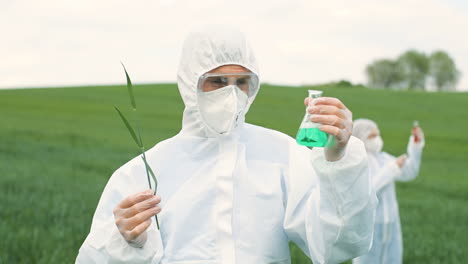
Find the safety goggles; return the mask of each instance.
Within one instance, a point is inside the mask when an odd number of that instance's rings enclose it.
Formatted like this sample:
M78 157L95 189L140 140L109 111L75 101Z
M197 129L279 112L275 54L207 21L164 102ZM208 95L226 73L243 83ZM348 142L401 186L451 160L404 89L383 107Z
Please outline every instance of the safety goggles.
M233 73L227 74L211 73L207 73L201 76L199 80L198 87L198 92L207 92L212 91L231 85L236 85L241 90L245 92L249 97L253 95L258 86L258 78L256 74L249 72L244 72L242 73Z

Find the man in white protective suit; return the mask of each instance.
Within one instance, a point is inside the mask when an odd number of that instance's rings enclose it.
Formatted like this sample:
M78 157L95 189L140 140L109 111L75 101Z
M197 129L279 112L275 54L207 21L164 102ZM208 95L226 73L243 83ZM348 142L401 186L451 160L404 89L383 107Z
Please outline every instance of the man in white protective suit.
M316 263L337 263L366 253L370 248L377 200L370 181L366 151L361 141L352 136L352 114L340 100L325 97L305 102L312 114L312 121L323 124L320 129L330 134L330 144L325 148L308 148L298 145L293 138L276 131L245 123L245 116L259 90L259 72L253 53L242 33L228 27L205 27L190 34L184 43L178 74L178 87L185 105L182 128L176 136L159 143L146 152L148 162L155 171L158 182L158 195L154 195L148 190L144 164L138 156L115 171L104 190L94 215L90 232L79 251L76 263L253 264L273 263L278 264L290 263L289 241L293 241ZM158 216L160 230L155 226L154 214Z
M353 264L397 264L402 263L403 252L400 222L398 206L395 189L395 181L409 181L414 179L418 175L421 161L422 151L425 143L423 131L418 127L410 137L407 147L407 154L402 155L397 158L385 152L382 152L383 142L377 125L374 121L367 119L358 119L354 121L353 135L359 138L363 141L368 153L369 167L373 184L376 191L379 202L376 212L376 219L374 233L373 244L369 253L353 260Z

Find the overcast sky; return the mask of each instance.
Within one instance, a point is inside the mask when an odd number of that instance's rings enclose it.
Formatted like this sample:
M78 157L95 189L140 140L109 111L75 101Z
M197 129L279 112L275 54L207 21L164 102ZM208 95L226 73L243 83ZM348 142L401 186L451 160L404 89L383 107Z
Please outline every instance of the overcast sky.
M210 23L235 25L247 34L259 60L262 81L280 84L313 84L345 79L363 84L366 80L364 70L368 63L378 58L394 58L406 50L414 48L427 53L440 49L447 51L454 59L463 76L457 88L468 91L468 0L341 0L318 1L314 0L253 1L185 0L77 0L0 0L0 88L125 83L120 61L124 62L135 83L162 82L175 82L182 42L187 33L195 26Z

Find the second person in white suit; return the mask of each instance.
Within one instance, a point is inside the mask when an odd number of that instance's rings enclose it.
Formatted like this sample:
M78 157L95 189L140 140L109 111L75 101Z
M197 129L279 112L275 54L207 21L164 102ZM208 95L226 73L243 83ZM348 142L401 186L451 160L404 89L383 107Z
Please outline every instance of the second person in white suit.
M376 213L376 219L374 231L373 245L369 253L353 260L353 264L397 264L402 263L403 249L400 220L395 188L395 181L410 181L417 177L419 171L423 149L425 142L422 130L418 127L414 131L415 135L410 136L407 148L407 154L396 157L382 151L383 143L377 124L373 121L368 119L358 119L354 121L353 135L359 138L363 141L368 153L369 167L371 175L372 183L376 191L379 202Z

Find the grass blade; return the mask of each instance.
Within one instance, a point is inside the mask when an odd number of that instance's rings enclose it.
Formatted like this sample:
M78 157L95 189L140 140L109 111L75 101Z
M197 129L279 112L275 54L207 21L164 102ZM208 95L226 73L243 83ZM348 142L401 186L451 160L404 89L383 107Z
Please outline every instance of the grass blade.
M133 129L130 124L121 112L115 105L114 107L115 109L118 113L128 130L134 140L137 145L141 148L143 147L141 143L138 139Z
M144 154L145 150L144 151L144 146L141 135L139 125L138 119L136 119L137 128L138 136L138 137L140 144L139 146L142 151L142 154ZM135 111L135 116L136 114L136 109Z
M144 156L144 152L143 155L141 157L144 163L147 176L147 177L149 188L153 190L151 183L149 171L149 165L146 161L145 157Z
M133 139L140 149L142 154L142 159L144 163L146 171L149 188L152 189L150 176L150 174L155 184L154 191L155 196L156 194L157 184L157 180L153 171L149 165L146 159L145 151L140 131L138 118L137 114L136 103L134 96L132 83L130 78L123 63L121 63L125 72L126 77L127 81L127 87L130 98L131 104L133 108L133 112L136 124L137 131L138 133L138 137L137 135L132 127L128 121L118 108L114 106L119 115L127 128ZM159 223L157 215L155 215L156 225L159 230Z
M156 193L158 183L154 173L149 164L148 165L144 152L142 158L145 164L147 171L151 176L152 180L153 179L155 185L154 189Z
M136 102L134 96L132 83L130 78L123 63L121 62L122 65L124 69L126 77L127 83L127 87L129 94L131 102L131 104L134 110L136 109Z
M148 164L148 167L150 174L153 179L155 186L154 188L156 192L158 184L158 183L154 173L150 166Z
M151 190L151 182L149 178L148 171L149 171L154 181L155 185L154 189L154 193L156 196L157 185L157 181L155 176L154 173L151 168L147 162L144 150L143 149L142 158L142 159L145 165L148 181L148 183ZM158 217L157 215L154 215L157 226L158 231L160 228Z

